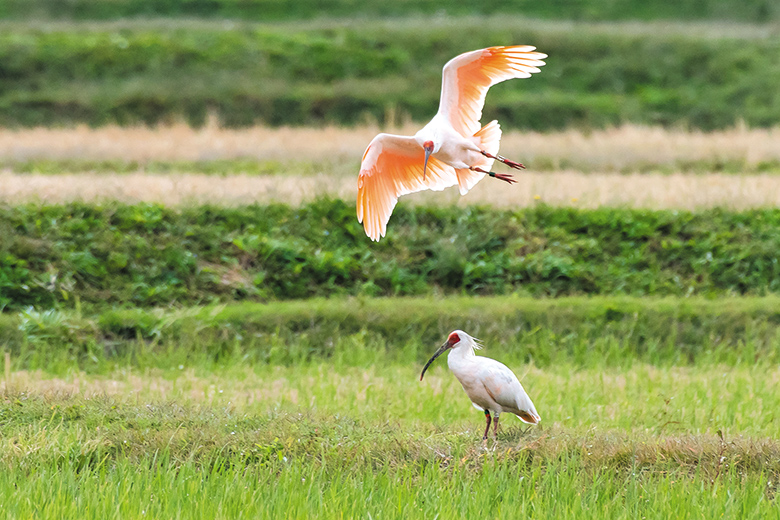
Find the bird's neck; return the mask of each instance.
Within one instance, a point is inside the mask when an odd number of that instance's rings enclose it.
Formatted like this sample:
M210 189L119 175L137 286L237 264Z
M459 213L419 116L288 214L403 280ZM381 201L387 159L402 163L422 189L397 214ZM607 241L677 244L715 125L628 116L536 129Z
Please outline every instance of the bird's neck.
M448 367L452 370L456 370L460 367L473 361L476 356L473 347L470 345L465 345L451 350L448 355Z

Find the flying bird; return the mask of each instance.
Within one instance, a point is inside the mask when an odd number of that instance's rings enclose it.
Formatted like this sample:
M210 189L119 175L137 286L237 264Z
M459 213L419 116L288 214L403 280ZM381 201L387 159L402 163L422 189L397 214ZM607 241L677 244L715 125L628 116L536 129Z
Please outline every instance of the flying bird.
M445 351L450 350L448 357L448 366L461 384L475 408L484 411L487 423L483 439L486 443L491 423L491 411L494 424L494 438L497 438L499 417L502 412L514 413L522 421L529 424L537 424L542 420L533 403L512 371L502 363L486 357L475 355L474 350L481 348L473 337L460 330L451 332L446 342L437 350L424 367L420 376L421 382L426 371L433 361Z
M442 89L438 112L429 123L413 136L404 136L381 133L372 140L363 155L358 179L357 208L358 221L363 223L366 234L375 241L386 235L386 225L400 196L428 189L439 191L458 184L461 195L465 195L474 185L486 175L511 183L516 182L511 175L491 172L493 161L497 160L515 169L524 169L523 165L498 154L501 131L497 120L481 126L480 121L486 94L490 86L512 78L526 78L539 71L547 55L537 52L533 46L498 46L464 53L450 60L443 68Z

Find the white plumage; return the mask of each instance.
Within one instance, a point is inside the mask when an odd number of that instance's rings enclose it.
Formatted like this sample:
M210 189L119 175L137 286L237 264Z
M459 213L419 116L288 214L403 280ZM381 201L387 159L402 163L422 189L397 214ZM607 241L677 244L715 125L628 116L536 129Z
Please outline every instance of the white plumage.
M450 334L447 341L437 351L426 364L421 374L420 379L433 361L446 350L450 350L448 357L448 366L459 381L470 399L474 407L485 412L487 424L483 440L487 440L491 422L491 414L495 425L494 436L497 435L499 417L502 412L513 413L527 424L536 424L542 420L533 403L515 375L507 366L493 359L476 355L474 351L480 347L473 337L459 329Z

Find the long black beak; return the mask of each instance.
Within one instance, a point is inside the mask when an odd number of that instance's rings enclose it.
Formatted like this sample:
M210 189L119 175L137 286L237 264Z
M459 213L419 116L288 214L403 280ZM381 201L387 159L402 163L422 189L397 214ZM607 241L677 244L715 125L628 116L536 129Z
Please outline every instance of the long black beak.
M433 361L438 357L450 347L449 340L441 346L429 360L424 367L421 373L420 381L422 381L424 374Z
M427 164L430 156L432 152L432 148L425 148L425 158L424 165L423 180L426 180Z

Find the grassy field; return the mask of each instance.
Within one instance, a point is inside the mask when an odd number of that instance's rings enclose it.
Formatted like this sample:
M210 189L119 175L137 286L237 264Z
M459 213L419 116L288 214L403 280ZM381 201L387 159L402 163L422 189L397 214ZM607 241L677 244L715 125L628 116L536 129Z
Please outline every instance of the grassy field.
M777 296L758 297L580 298L455 297L438 293L423 299L325 299L183 308L117 309L72 298L49 308L6 310L0 316L0 348L10 351L11 364L0 382L0 518L80 518L429 518L433 517L548 518L778 518L780 373ZM480 442L484 421L440 359L420 382L421 366L452 328L463 328L486 340L484 355L501 360L517 372L544 420L531 430L504 414L498 441ZM22 218L17 222L34 230L48 219ZM741 226L759 221L736 213ZM83 227L73 225L74 236L85 236ZM45 247L37 238L25 247ZM5 244L7 252L19 253L17 246Z
M288 364L248 363L239 357L212 362L176 356L187 345L173 346L150 366L120 363L85 373L77 365L37 371L13 370L0 387L0 494L5 516L46 518L211 517L371 517L418 518L468 516L555 518L717 517L766 518L777 516L776 493L780 476L777 411L780 404L777 364L732 365L702 360L686 367L660 367L639 362L618 368L599 363L589 367L567 360L541 369L525 362L507 345L487 348L482 354L503 360L517 372L544 419L539 427L528 429L505 414L498 440L483 448L480 439L483 422L442 360L419 382L420 354L427 356L439 345L393 345L390 351L379 347L369 335L347 337L332 357Z

